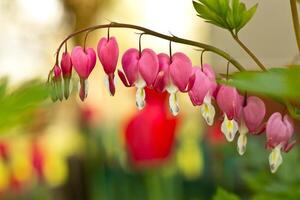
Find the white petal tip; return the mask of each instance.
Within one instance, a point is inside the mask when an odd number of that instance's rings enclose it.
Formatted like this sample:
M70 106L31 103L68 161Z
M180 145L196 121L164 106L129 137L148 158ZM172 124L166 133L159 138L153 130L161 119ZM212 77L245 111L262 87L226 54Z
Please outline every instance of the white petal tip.
M238 130L238 124L234 119L230 120L228 119L226 115L225 116L224 120L221 125L221 130L225 136L228 142L232 142L233 141L236 134Z
M237 147L239 155L244 155L245 151L246 153L247 138L246 134L240 134L238 138L237 145Z
M139 110L142 110L145 106L145 93L144 88L137 88L136 95L136 105Z
M243 156L246 151L246 147L244 146L242 147L238 147L238 151L239 155Z
M278 169L278 168L282 163L283 159L282 161L281 151L281 147L280 145L276 147L272 150L272 151L269 156L269 161L270 169L271 173L275 173Z
M169 98L169 102L170 112L171 112L173 116L177 116L179 113L179 106L177 102L177 100L176 93L171 93Z
M145 106L145 103L143 102L136 102L136 108L137 106L138 110L142 110Z

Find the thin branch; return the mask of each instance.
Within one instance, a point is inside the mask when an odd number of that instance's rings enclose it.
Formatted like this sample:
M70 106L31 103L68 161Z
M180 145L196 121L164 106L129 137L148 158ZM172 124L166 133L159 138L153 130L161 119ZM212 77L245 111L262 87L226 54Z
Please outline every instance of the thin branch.
M239 38L236 34L232 33L232 35L234 39L247 53L254 61L263 71L267 71L267 69L266 68L254 54Z
M75 32L69 35L62 41L57 50L56 61L58 64L59 54L59 53L64 43L69 39L76 35L89 31L91 32L98 29L109 28L107 27L114 28L125 28L139 30L143 32L146 34L150 35L167 40L177 43L185 44L188 45L201 48L207 50L205 51L209 51L213 52L227 60L240 71L245 71L245 69L239 62L232 58L229 54L222 50L213 46L206 44L186 39L177 37L178 36L171 36L160 33L143 27L130 24L128 24L112 22L113 23L107 24L97 25L86 28Z
M296 38L298 49L299 51L299 55L300 53L300 29L298 12L297 8L297 4L296 0L290 0L291 11L292 15L294 30Z

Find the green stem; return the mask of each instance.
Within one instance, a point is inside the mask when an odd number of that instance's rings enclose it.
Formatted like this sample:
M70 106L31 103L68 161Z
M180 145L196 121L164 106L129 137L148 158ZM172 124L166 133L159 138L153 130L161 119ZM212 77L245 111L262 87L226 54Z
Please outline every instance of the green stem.
M255 55L244 43L240 40L237 34L232 33L232 35L235 40L247 53L254 61L263 71L267 71L266 67L265 67Z
M232 58L229 54L222 50L213 46L207 44L194 41L182 38L177 37L173 35L172 36L166 35L163 34L143 27L130 24L128 24L112 22L113 23L93 26L77 31L67 36L60 44L56 54L56 64L58 64L58 60L60 51L65 42L72 37L82 33L88 31L90 32L98 29L109 28L125 28L139 30L146 34L150 35L167 40L177 43L179 43L201 48L207 51L210 51L226 59L227 60L240 71L245 71L245 69L239 62Z
M294 30L296 38L298 48L299 52L300 55L300 34L299 19L298 15L297 4L296 0L290 0L291 11L292 15Z

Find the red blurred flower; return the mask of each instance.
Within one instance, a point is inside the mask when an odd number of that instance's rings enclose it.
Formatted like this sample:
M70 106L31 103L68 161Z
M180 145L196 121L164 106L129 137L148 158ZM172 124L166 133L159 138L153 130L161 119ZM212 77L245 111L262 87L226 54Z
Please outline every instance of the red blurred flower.
M44 162L45 158L44 157L44 153L42 148L41 145L34 141L31 148L31 157L33 169L34 169L38 177L42 179L43 177Z
M132 161L135 165L142 166L147 166L160 163L169 157L174 143L175 137L175 133L177 125L178 119L169 115L166 109L165 103L167 95L164 93L160 94L152 90L146 90L146 99L147 103L145 108L130 119L129 123L126 126L125 133L125 137L127 149L130 157Z
M9 156L9 151L8 144L4 141L0 141L0 158L4 160L7 160Z

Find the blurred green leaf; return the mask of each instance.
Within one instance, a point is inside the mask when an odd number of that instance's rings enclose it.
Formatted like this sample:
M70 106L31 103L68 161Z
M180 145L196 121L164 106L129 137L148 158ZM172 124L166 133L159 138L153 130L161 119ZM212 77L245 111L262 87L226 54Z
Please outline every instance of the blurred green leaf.
M240 199L237 195L230 193L219 187L217 190L217 191L214 197L213 196L213 200L238 200Z
M43 82L36 80L30 81L23 84L19 88L15 89L12 93L6 94L0 98L0 129L1 131L9 129L28 122L32 119L32 114L41 104L48 96L48 90L46 86ZM0 94L6 92L1 92L6 90L6 86L7 82L3 84L0 83L0 90Z
M203 18L207 22L228 30L231 32L236 34L248 23L255 13L257 8L258 4L255 5L248 10L247 9L244 3L242 3L238 0L194 0L193 3L194 7L197 12L199 17Z
M7 78L3 78L1 79L0 80L0 99L3 98L6 92L8 80Z
M264 72L240 72L233 74L228 82L223 80L220 82L234 86L241 90L270 96L281 99L296 100L300 101L300 94L299 90L300 82L300 67L294 67L290 68L274 68L268 71Z

